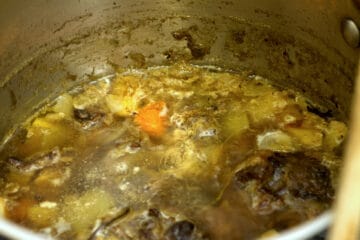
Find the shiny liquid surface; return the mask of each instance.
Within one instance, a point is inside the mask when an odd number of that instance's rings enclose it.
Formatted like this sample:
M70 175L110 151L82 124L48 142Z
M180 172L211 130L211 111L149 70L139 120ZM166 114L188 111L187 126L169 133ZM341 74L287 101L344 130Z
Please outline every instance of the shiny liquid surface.
M183 64L167 67L162 67L145 70L130 70L80 86L60 96L52 103L42 109L18 130L1 152L1 193L0 204L2 215L20 224L58 239L251 239L261 236L269 236L318 215L329 207L334 197L338 169L341 159L341 147L347 132L346 125L332 117L328 112L320 110L295 91L278 89L261 77L221 71L215 68L204 68Z

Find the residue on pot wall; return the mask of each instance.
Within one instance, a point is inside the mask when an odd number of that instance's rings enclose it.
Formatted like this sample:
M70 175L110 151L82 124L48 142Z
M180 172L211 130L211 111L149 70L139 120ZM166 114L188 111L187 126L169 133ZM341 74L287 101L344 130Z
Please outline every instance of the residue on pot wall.
M347 118L352 86L351 75L346 64L333 64L326 55L321 54L308 43L299 38L292 37L263 25L231 17L218 17L211 19L204 17L172 16L164 18L150 18L114 21L106 24L82 29L75 35L64 35L61 39L45 46L34 56L30 56L30 60L20 65L18 69L7 77L6 85L0 91L4 112L12 113L1 116L4 121L0 121L0 132L3 136L13 125L21 122L33 112L34 107L38 107L48 97L52 98L65 88L69 89L81 81L87 81L111 74L127 67L146 68L150 66L165 65L184 60L195 64L220 66L225 69L240 70L247 70L266 77L281 86L294 88L302 92L314 102L326 107L325 111L332 110L334 115L339 116L343 119ZM12 111L9 111L13 108L11 98L6 92L10 89L17 89L14 93L20 105ZM92 21L90 17L67 25L61 32L69 28L79 27L82 21Z

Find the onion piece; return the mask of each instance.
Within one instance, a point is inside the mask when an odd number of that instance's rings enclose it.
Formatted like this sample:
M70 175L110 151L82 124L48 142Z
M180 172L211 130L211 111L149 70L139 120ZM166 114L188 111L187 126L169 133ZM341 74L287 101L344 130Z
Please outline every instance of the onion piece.
M297 144L294 141L292 137L285 133L279 130L274 130L276 131L270 131L257 136L257 145L260 150L270 150L276 152L294 152L298 150Z

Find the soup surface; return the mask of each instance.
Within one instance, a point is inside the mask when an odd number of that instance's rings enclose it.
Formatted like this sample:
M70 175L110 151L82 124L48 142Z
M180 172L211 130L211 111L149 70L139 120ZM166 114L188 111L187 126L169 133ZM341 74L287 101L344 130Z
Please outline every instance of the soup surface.
M172 66L122 72L75 88L68 92L64 93L25 122L4 146L1 152L1 181L0 213L10 220L58 239L164 239L168 240L227 239L250 239L271 235L316 216L328 208L333 200L338 168L341 157L341 147L347 131L346 125L318 108L296 91L278 89L261 77L181 64Z

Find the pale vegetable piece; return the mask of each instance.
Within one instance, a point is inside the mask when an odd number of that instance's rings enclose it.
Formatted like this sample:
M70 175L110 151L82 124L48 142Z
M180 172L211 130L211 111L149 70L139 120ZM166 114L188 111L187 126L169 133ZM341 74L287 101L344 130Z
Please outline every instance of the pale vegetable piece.
M66 180L70 178L71 172L70 168L47 168L40 172L40 173L36 179L34 180L34 184L38 187L46 189L49 188L58 187L65 183Z
M264 157L263 157L259 155L254 155L247 158L247 159L241 162L235 167L235 171L233 172L238 172L243 170L249 167L255 166L264 162L265 161Z
M275 120L275 116L279 113L283 111L286 106L291 103L286 97L286 93L275 91L260 96L249 101L249 104L245 105L245 110L247 110L252 123L257 124L270 120Z
M136 113L138 103L135 98L127 96L122 97L117 95L109 94L106 97L106 102L108 109L109 107L110 112L122 117L124 117L131 116L135 111Z
M216 136L217 133L215 132L217 132L215 128L210 129L204 130L199 133L199 137L201 138L212 137Z
M19 184L24 185L28 184L31 180L34 174L34 172L24 172L14 171L10 171L7 176L7 180L10 182L15 182Z
M2 188L2 191L5 196L12 195L18 193L20 189L20 185L17 183L11 182L7 182L5 186L3 190Z
M319 116L315 114L305 111L303 113L304 117L301 126L302 128L315 129L317 129L323 131L327 126L327 124L325 120Z
M84 88L84 92L81 93L73 97L73 106L77 109L86 109L87 107L95 105L102 101L109 91L110 89L110 83L106 81L102 81L95 85L88 85Z
M272 237L276 237L279 233L274 229L270 229L272 230L269 230L262 234L259 238L259 240L264 239L262 240L267 240L265 239Z
M27 129L28 131L27 137L24 143L19 146L19 151L22 156L29 156L35 153L45 151L49 151L53 148L57 146L61 147L72 140L75 134L74 130L68 125L63 123L61 115L64 115L59 113L57 114L48 114L44 117L40 117L35 119L30 127Z
M127 96L135 95L140 85L139 80L140 80L140 76L126 75L121 75L123 76L118 76L112 83L111 89L110 93L119 96L123 97L129 95Z
M71 224L73 230L79 232L86 231L91 228L94 223L97 219L105 216L114 206L114 201L112 197L106 192L102 190L98 189L94 189L87 192L80 196L72 196L65 198L63 212L64 219Z
M46 117L41 117L37 118L33 121L32 126L34 128L43 128L45 129L52 128L56 127L54 125L63 119L64 115L65 114L59 113L50 113L45 116ZM31 132L29 129L28 135L32 133Z
M260 150L270 150L276 152L294 152L298 150L298 147L291 136L284 132L279 130L274 130L276 131L271 131L261 134L257 136L257 145Z
M55 222L58 216L59 210L57 206L57 204L51 203L47 202L49 203L44 203L39 205L35 205L29 208L28 211L27 216L30 221L35 225L42 228L45 227L49 226Z
M291 136L295 138L297 142L305 148L309 149L313 149L321 147L323 142L323 133L319 130L314 129L296 128L292 128L288 127L290 128L286 128L286 130Z
M295 104L289 104L279 113L277 117L278 124L280 127L289 126L287 125L296 126L300 126L304 117L303 115L303 111L299 105Z
M230 112L230 113L226 115L224 122L224 132L227 136L231 136L240 134L246 130L249 129L250 125L248 117L246 113L244 112L239 113L235 112Z
M118 164L114 166L116 172L122 174L127 174L128 172L128 168L129 168L127 163L125 162L119 162Z
M52 108L53 111L57 113L61 113L65 114L65 117L69 118L73 117L73 99L71 95L67 93L65 93L56 99L56 103Z
M13 201L9 199L7 202L7 205L5 213L6 218L10 219L13 221L17 222L21 222L25 219L27 218L28 210L30 208L35 205L35 203L33 199L26 198L22 198L20 199L15 200L17 201Z
M105 99L107 106L111 112L118 115L122 117L130 116L136 111L139 103L145 96L144 91L140 87L139 81L139 77L135 76L119 76L112 84L112 88L109 95L108 93Z
M139 172L140 171L140 167L136 166L133 168L133 174L135 174Z
M348 130L347 126L343 123L338 121L331 121L328 125L328 126L325 130L324 146L329 149L331 150L337 147L343 142L346 137Z
M45 202L41 202L39 205L40 207L45 208L55 208L57 207L57 203L56 202L44 201Z
M1 197L0 198L0 217L4 217L5 216L6 206L6 199Z
M182 155L180 149L176 148L171 149L167 151L166 156L169 156L174 162L174 167L171 168L170 172L175 176L180 178L184 178L195 177L204 179L208 177L213 174L213 170L216 168L217 164L221 158L222 150L223 150L222 145L212 145L205 147L199 148L194 145L191 141L187 141L183 146L185 146L186 150Z
M179 100L187 99L188 98L194 95L194 91L180 91L171 89L165 92L169 93L168 94Z
M54 225L55 230L56 228L57 235L59 235L70 230L71 230L71 225L67 222L63 219L65 218L60 217L56 223Z

